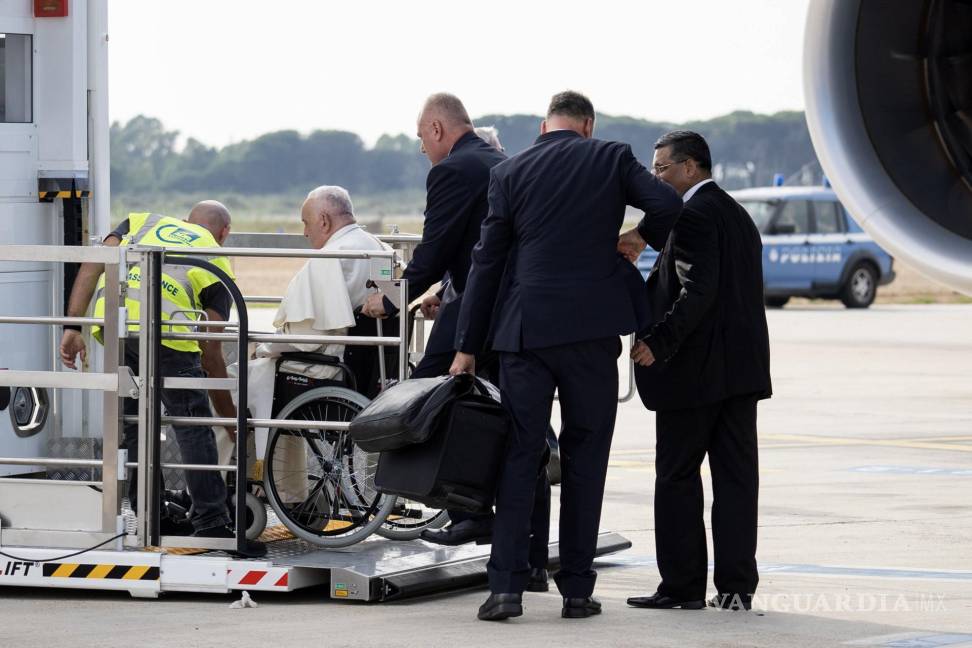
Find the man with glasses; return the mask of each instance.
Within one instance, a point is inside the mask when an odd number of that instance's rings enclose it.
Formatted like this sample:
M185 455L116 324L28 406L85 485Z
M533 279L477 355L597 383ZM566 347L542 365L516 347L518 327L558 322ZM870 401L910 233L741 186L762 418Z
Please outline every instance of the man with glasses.
M646 408L656 411L656 476L654 502L656 553L661 582L654 594L628 598L633 607L699 609L705 606L708 561L703 510L701 463L708 453L713 486L712 529L715 558L714 582L717 592L708 605L729 609L749 609L758 580L756 561L758 475L756 429L757 401L771 396L768 337L763 298L761 238L748 213L711 179L711 156L705 140L695 132L675 131L662 136L655 144L653 172L683 196L684 208L646 281L652 321L632 350L639 393ZM623 234L619 245L633 261L645 246L639 228Z

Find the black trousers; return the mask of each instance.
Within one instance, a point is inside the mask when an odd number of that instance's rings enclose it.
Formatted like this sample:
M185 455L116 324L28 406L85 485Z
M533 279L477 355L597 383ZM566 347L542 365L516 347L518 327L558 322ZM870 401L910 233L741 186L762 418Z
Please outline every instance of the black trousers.
M197 531L230 523L225 482L219 472L191 470L185 474L192 503L190 520ZM209 426L193 425L189 426L173 426L182 461L189 464L219 464L214 432ZM212 415L206 391L185 389L163 389L160 396L169 415L183 417L208 417ZM201 366L200 353L178 352L163 346L160 352L160 371L166 376L200 378L205 376ZM124 423L122 446L128 451L129 461L136 461L138 456L138 423ZM125 345L125 362L137 372L139 359L137 340L128 339ZM137 471L133 468L128 481L128 494L131 505L137 510ZM138 415L138 400L125 398L123 409L125 415Z
M684 600L701 600L705 597L708 562L703 507L703 490L700 469L707 453L714 491L711 524L715 556L714 583L719 593L754 593L759 582L755 556L757 539L758 459L756 431L757 397L743 396L696 408L656 412L656 475L654 503L657 562L662 581L657 589L661 593Z
M500 385L503 401L513 420L513 434L499 482L491 557L487 565L490 588L493 593L523 592L529 576L529 542L538 474L547 450L547 434L555 390L559 390L563 426L560 436L562 478L559 545L561 565L555 579L563 597L589 597L594 589L596 573L592 568L596 547L606 473L617 408L618 373L616 361L620 344L616 337L555 347L500 354Z

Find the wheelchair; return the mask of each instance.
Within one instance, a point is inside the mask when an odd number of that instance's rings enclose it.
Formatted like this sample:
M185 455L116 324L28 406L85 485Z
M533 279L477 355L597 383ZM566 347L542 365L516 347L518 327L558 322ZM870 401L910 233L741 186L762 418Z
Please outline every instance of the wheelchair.
M380 527L395 506L395 497L382 494L375 488L374 479L379 455L363 451L354 444L347 430L273 428L269 431L263 469L263 489L269 504L285 526L298 538L323 547L336 548L348 546L362 540ZM349 422L369 403L369 399L357 391L356 377L349 367L336 357L317 353L287 352L277 358L272 418L291 420ZM293 361L336 368L334 378L319 379L283 370L285 363Z
M380 493L373 484L379 454L365 452L354 444L348 431L273 428L269 431L263 469L263 490L268 502L282 523L298 538L326 548L346 547L362 540L373 532L392 540L417 539L423 530L444 525L448 518L445 512L406 499ZM338 357L317 353L287 352L278 357L271 417L275 419L348 422L369 403L380 387L377 377L377 351L375 347L347 346L344 363ZM334 367L334 377L321 379L287 371L284 363L293 362ZM363 327L375 327L374 320L362 318L349 335L375 335Z

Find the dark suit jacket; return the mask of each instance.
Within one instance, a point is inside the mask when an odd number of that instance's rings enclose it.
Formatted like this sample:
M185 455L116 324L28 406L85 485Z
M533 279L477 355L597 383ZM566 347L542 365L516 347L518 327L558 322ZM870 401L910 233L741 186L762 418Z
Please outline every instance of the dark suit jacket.
M617 253L618 236L627 204L645 210L644 229L653 247L660 248L682 204L673 189L656 179L635 158L627 144L584 138L572 131L562 130L541 135L531 147L493 168L489 189L489 214L483 224L481 239L475 249L458 326L456 349L474 354L482 348L492 322L492 348L501 352L554 346L624 334L636 330L639 295L631 291L632 281L640 288L640 279L633 267Z
M487 191L491 168L507 157L470 131L458 140L448 156L432 167L427 177L427 200L422 241L416 248L403 276L408 282L408 301L411 302L448 274L457 296L453 301L444 305L437 315L426 349L429 354L452 352L457 320L470 267L472 250L479 238L481 224L487 213Z
M657 360L648 368L636 367L636 381L642 401L649 410L679 409L709 404L734 396L750 394L766 397L771 395L768 336L764 305L760 236L747 211L713 182L702 186L686 204L650 274L646 284L653 323L641 335Z

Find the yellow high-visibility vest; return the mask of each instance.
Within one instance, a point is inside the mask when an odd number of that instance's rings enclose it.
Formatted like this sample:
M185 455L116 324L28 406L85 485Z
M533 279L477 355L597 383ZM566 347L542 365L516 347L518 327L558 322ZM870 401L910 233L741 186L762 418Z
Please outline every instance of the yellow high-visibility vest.
M198 313L202 308L199 297L202 290L219 281L213 274L203 269L190 266L164 265L161 279L162 309L162 320L173 322L163 326L163 331L190 332L189 326L173 323L177 321L195 321L201 318ZM123 237L120 246L137 245L165 247L188 247L215 248L220 246L207 228L170 217L148 213L134 213L129 215L129 233ZM140 270L136 265L129 269L127 278L128 288L125 303L129 320L138 320L140 312L140 293L141 283ZM177 351L200 353L201 349L196 340L171 340L163 339L162 345ZM105 278L102 273L97 287L94 317L104 318L105 300L104 296ZM233 278L228 258L221 256L206 259ZM94 337L103 344L101 326L92 328ZM131 331L139 331L139 325L132 324L127 327Z

